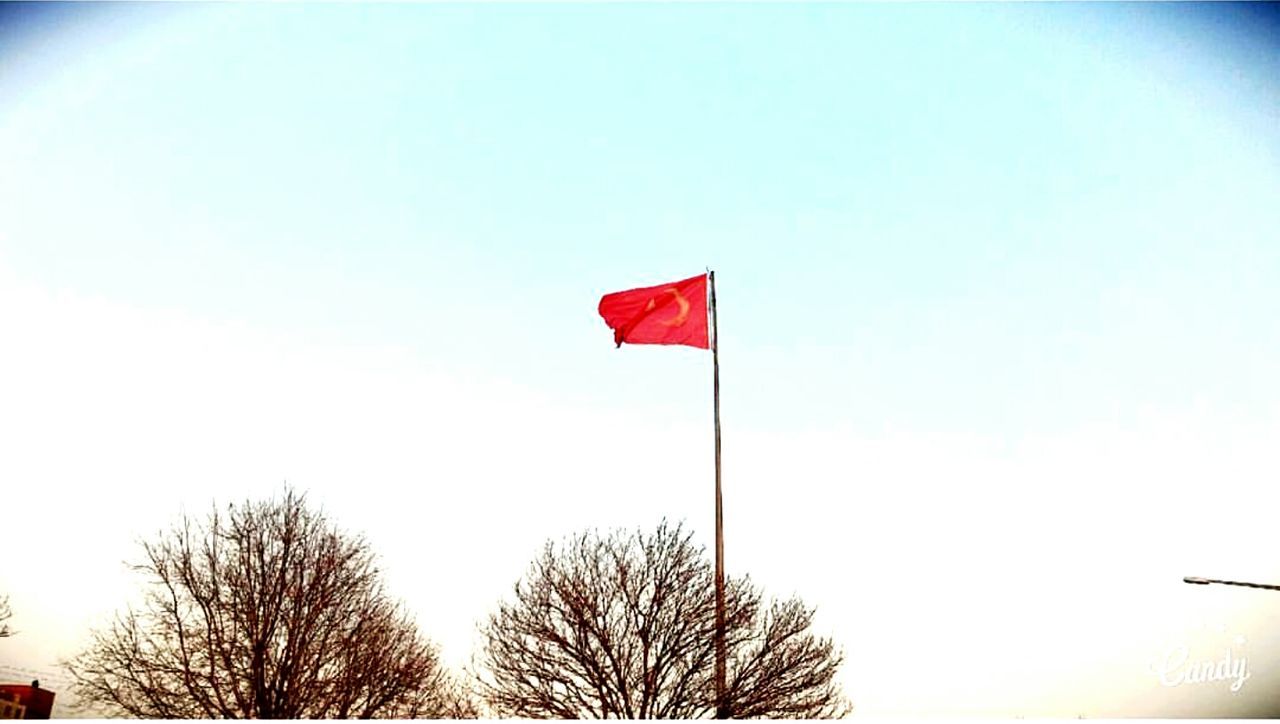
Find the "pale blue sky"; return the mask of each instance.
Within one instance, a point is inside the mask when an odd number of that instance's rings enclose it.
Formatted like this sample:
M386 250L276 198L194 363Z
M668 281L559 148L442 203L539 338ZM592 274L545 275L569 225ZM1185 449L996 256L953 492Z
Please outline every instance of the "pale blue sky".
M23 145L25 161L76 172L25 180L18 193L77 202L64 224L92 218L101 232L6 248L10 263L55 282L153 304L352 339L407 344L440 359L508 374L507 356L548 374L580 360L597 292L715 265L721 272L728 375L777 373L822 384L795 393L840 401L832 417L876 424L894 411L994 429L1077 419L1117 396L1157 402L1208 382L1212 398L1256 409L1260 392L1274 402L1276 386L1248 361L1275 350L1274 297L1266 287L1279 262L1272 238L1277 171L1275 45L1215 18L1249 15L1232 9L1107 6L699 6L439 6L134 9L133 14L175 17L143 39L77 46L86 68L63 63L46 72L45 89L96 70L99 83L75 120L63 115ZM127 74L111 76L93 56L123 56ZM555 377L557 387L580 377L578 370Z
M468 627L523 569L536 541L597 523L647 524L664 513L709 534L709 368L697 350L614 347L594 308L601 293L718 270L730 566L817 603L852 657L848 688L870 713L949 711L875 664L895 642L864 611L903 616L909 581L956 575L957 560L1007 575L998 554L1014 534L1045 591L1063 583L1041 567L1108 568L1113 586L1136 585L1153 601L1183 601L1199 591L1160 588L1194 560L1226 569L1225 548L1196 549L1207 512L1259 508L1275 482L1280 350L1280 44L1268 9L1180 4L487 5L118 6L9 12L0 41L0 282L48 319L9 306L8 391L28 395L5 412L14 448L64 436L52 455L100 445L111 462L41 473L41 458L0 464L0 479L48 491L83 490L85 470L155 506L124 539L159 526L177 508L229 490L213 480L183 485L183 460L136 471L146 430L206 426L181 448L197 457L237 459L235 493L269 491L286 477L361 529L382 524L349 490L397 505L406 490L468 489L439 522L448 541L488 524L482 505L500 499L526 511L574 499L564 512L510 525L511 549L474 584L473 611L444 611L423 626L465 659L465 647L438 629ZM1045 692L1019 699L957 683L940 699L971 711L1078 714ZM317 424L283 452L236 427L247 416L265 427ZM671 448L672 461L633 461L631 444L598 431L621 419L648 448ZM896 580L876 601L831 579L833 569ZM1137 584L1153 530L1187 540ZM1158 712L1172 691L1157 685L1143 710L1099 694L1095 712ZM71 378L84 385L44 427L27 424ZM445 401L395 387L425 380L459 393ZM1242 575L1280 576L1280 564L1260 553ZM1077 668L1120 656L1081 642ZM124 388L94 366L100 354L137 385ZM944 618L918 636L941 641L962 623ZM383 553L407 566L421 551L403 541ZM670 491L627 488L656 475L671 481ZM1213 693L1195 700L1212 711L1236 701ZM320 424L341 408L369 419ZM1222 523L1234 535L1262 535L1252 524ZM257 374L252 360L265 349L280 353ZM1076 525L1102 536L1077 550ZM350 447L350 461L331 462L332 448ZM450 444L415 433L446 428ZM524 479L482 465L497 458ZM182 338L148 336L152 324ZM978 591L974 611L994 610Z

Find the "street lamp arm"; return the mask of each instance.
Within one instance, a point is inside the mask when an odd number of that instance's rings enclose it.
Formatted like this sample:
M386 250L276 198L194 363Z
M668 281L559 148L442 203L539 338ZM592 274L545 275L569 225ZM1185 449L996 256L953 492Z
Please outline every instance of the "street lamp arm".
M1212 579L1207 578L1187 576L1183 578L1183 582L1188 584L1201 585L1216 584L1237 586L1280 591L1280 585Z

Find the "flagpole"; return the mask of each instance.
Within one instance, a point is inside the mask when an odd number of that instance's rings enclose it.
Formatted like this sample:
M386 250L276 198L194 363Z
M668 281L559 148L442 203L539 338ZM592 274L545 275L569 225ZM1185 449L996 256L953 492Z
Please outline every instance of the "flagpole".
M710 316L711 320L711 343L713 358L714 432L715 458L715 548L716 624L715 638L716 718L723 719L731 717L726 696L726 629L723 545L723 522L721 476L720 400L718 354L718 335L714 271L708 271Z

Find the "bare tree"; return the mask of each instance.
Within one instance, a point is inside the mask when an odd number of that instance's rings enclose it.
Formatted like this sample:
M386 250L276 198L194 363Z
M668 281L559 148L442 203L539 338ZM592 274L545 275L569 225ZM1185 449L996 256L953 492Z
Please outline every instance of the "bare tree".
M12 630L8 622L12 615L12 609L11 609L8 595L0 597L0 638L4 638L12 636L16 632Z
M148 579L144 599L117 616L107 629L94 632L91 645L67 664L80 705L86 709L146 718L349 718L457 716L455 689L440 664L435 648L421 637L408 615L385 594L371 549L363 538L341 533L323 514L308 508L303 497L287 489L282 499L238 504L197 521L187 517L155 540L143 543L143 561L132 567Z
M584 532L558 547L550 542L514 591L515 601L503 602L481 627L484 646L478 688L498 715L538 718L702 718L715 714L714 669L715 602L713 569L702 551L691 543L691 534L663 523L653 534L615 532L607 536ZM795 599L763 607L760 592L744 577L726 581L729 710L734 717L821 718L844 716L850 708L833 679L843 659L829 639L817 638L809 632L814 610Z

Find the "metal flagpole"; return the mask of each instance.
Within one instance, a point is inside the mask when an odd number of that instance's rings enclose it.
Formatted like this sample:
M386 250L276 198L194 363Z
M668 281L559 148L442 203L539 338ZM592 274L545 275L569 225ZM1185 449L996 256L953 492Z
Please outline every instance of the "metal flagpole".
M714 271L708 271L710 320L711 324L711 344L713 356L714 431L715 441L715 537L716 630L715 634L716 718L723 719L731 717L726 696L726 630L723 542L723 523L721 474L720 394L719 390L718 337Z

